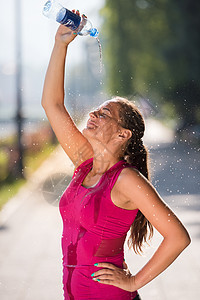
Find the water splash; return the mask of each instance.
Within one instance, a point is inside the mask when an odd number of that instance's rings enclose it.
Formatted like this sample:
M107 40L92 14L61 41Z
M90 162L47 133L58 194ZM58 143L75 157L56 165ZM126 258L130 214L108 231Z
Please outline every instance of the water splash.
M100 41L98 37L96 37L97 43L98 43L100 58L100 73L102 73L102 67L103 69L102 60L102 47Z

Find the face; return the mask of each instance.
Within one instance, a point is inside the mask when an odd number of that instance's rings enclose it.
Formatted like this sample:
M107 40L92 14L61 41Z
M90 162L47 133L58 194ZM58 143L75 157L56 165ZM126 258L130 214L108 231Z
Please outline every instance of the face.
M106 145L111 142L113 142L117 138L119 131L120 127L121 129L120 123L118 109L119 111L119 104L114 100L108 100L101 105L96 109L93 111L89 113L89 120L88 120L86 128L84 128L82 132L85 137L90 141L94 140L98 140L105 143Z

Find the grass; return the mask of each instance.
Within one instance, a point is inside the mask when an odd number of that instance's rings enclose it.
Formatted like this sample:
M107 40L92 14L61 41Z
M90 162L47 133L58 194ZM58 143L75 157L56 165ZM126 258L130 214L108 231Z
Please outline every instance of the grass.
M42 151L39 152L33 155L34 154L27 154L24 159L25 171L25 177L27 178L31 177L30 176L41 164L53 151L57 146L58 145L50 145L46 144L42 150Z
M21 187L25 184L26 180L24 179L19 179L12 183L6 183L1 187L0 194L0 210L1 210L4 204L18 192Z
M5 181L1 186L0 184L0 210L1 210L4 204L12 197L17 194L17 193L21 187L25 184L27 180L33 173L41 164L53 151L57 146L58 145L54 145L50 144L52 145L45 145L42 150L36 153L32 154L26 154L24 158L24 163L25 169L24 167L25 175L25 179L17 179L9 180Z
M9 136L5 138L1 138L3 139L0 141L0 146L3 147L1 146L6 146L10 145L10 146L16 143L17 141L17 137L13 135Z

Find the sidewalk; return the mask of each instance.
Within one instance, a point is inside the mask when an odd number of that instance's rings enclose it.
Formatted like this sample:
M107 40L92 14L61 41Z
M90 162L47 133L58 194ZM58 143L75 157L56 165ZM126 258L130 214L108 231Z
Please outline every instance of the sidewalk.
M8 202L0 213L0 300L63 300L62 283L61 241L62 227L62 222L59 212L58 205L60 196L70 181L73 171L73 165L62 149L58 147L50 157L43 163L17 195ZM159 192L163 198L172 208L190 232L192 239L192 243L170 267L152 282L139 291L143 300L166 300L189 299L198 300L200 296L200 288L198 284L200 269L199 251L200 241L199 229L200 221L200 206L198 200L198 190L194 187L190 192L191 180L198 180L188 176L187 182L183 180L179 182L177 176L178 188L185 189L185 194L176 193L177 187L172 188L172 193L166 193L167 182L173 186L174 178L168 172L168 161L180 156L184 157L185 146L176 145L176 149L172 151L173 143L173 133L156 121L148 120L146 136L144 142L152 153L154 168L153 180L165 178L158 186ZM156 233L152 242L152 247L146 249L144 256L137 256L125 248L126 260L133 274L142 267L153 253L161 240L160 234ZM188 167L193 165L193 160L189 162L183 159L181 167L182 172L188 172ZM196 151L190 152L194 159L198 159ZM165 165L161 171L160 161ZM181 169L177 161L177 171ZM198 176L197 171L191 175Z

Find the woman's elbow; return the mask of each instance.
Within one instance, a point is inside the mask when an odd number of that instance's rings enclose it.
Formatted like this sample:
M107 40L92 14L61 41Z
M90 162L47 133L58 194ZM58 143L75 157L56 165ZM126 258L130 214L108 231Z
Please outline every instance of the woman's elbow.
M186 248L191 242L191 238L188 232L187 233L186 242L185 240L186 244Z
M41 104L44 110L45 110L46 106L46 102L44 98L42 96L41 103Z
M169 234L167 238L166 238L171 246L169 247L173 247L176 252L180 254L191 242L191 239L189 234L185 228L182 228L182 230L175 231L172 233L171 231Z
M178 243L181 249L182 252L191 242L191 239L189 234L185 229L184 234L183 232L177 240Z

